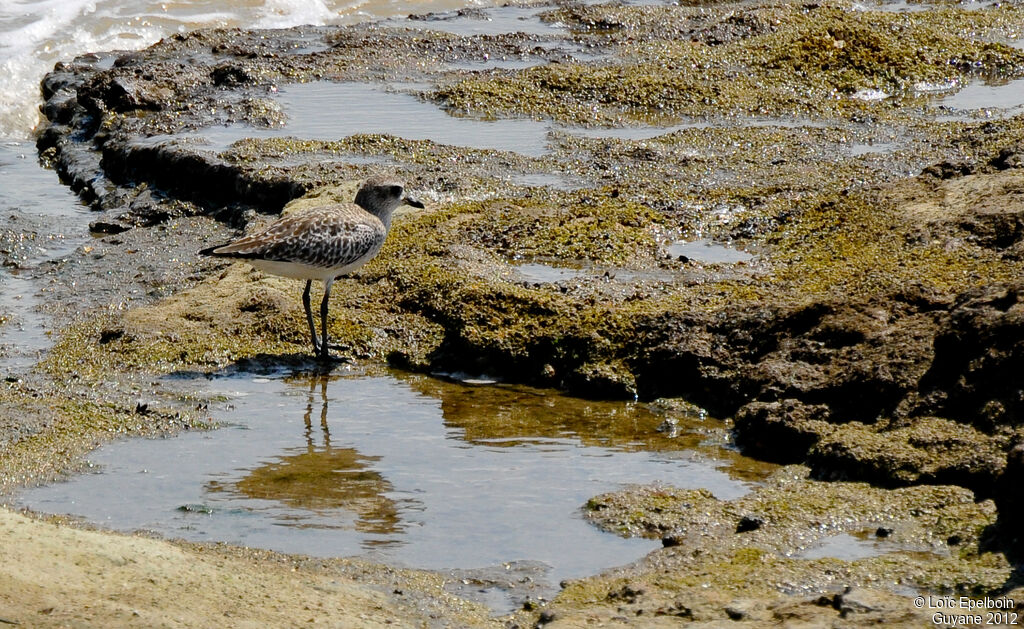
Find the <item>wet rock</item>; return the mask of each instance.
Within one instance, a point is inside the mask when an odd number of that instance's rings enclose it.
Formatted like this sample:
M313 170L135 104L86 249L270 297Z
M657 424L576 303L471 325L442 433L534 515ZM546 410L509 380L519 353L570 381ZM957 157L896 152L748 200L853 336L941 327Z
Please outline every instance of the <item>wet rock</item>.
M597 399L618 399L635 397L637 393L637 386L635 381L630 375L628 371L606 363L589 363L581 366L568 375L564 384L571 390L578 394Z
M257 79L249 70L242 66L229 62L224 62L214 67L210 72L210 76L214 84L218 86L235 87L242 85L256 83Z
M735 529L736 533L743 533L760 529L764 524L764 520L758 516L744 515L737 524Z
M735 417L734 426L737 442L746 451L777 462L795 462L803 460L812 447L825 435L829 434L835 427L828 422L830 412L828 406L823 404L809 405L795 399L789 399L773 402L751 402L740 409Z
M182 198L207 204L247 202L257 207L278 211L289 201L302 196L307 190L306 185L281 177L253 178L236 166L176 144L149 145L111 140L104 145L102 162L105 174L118 181L148 181L158 188L176 193Z
M1017 284L999 284L981 287L962 294L952 308L949 319L935 338L935 358L921 382L923 402L921 406L928 411L947 416L969 418L982 428L1002 424L1017 424L1024 413L1024 386L1017 374L1024 372L1024 286Z
M663 546L676 546L684 544L687 537L687 527L681 527L698 514L719 508L719 501L706 489L688 490L671 487L640 487L631 495L607 494L591 498L585 505L584 516L593 523L623 535L668 538L668 542L663 541ZM637 520L632 515L641 515ZM654 505L650 510L644 507Z
M94 112L101 112L109 110L117 112L124 112L141 109L150 110L161 110L174 95L174 91L170 87L130 74L118 74L111 72L99 74L85 83L78 91L78 101Z
M78 104L76 95L69 91L62 91L60 94L54 95L47 99L44 104L42 110L43 115L49 120L57 124L65 125L71 122L77 110Z
M868 426L855 422L838 426L814 446L809 455L809 463L819 477L834 478L864 479L887 486L897 486L917 483L954 484L972 488L984 495L990 495L993 481L1000 476L1006 463L1002 440L985 434L972 427L941 418L923 417L911 420L908 426Z
M557 619L557 614L551 610L544 610L539 614L537 624L540 625L544 625L552 622Z
M753 599L742 598L740 599L735 599L722 609L730 619L736 621L767 620L769 616L765 611L767 606L764 601Z
M972 163L965 161L959 161L947 160L927 167L921 173L939 179L949 179L969 175L975 172L975 167Z
M62 62L55 65L54 70L46 74L41 82L41 86L42 96L45 102L61 92L73 92L83 81L84 69L79 66L74 66Z
M117 234L128 230L133 227L117 221L103 220L97 220L89 223L90 232L97 234Z
M1020 496L1021 487L1024 487L1024 441L1016 445L1009 451L1005 468L1001 477L998 482L995 500L1000 510L1000 530L1008 537L1018 556L1024 555L1024 537L1021 533L1024 529L1024 502Z
M643 595L645 591L642 587L638 587L632 584L625 584L619 589L608 593L606 598L611 601L622 601L628 603L635 603L637 599Z
M125 333L123 329L111 328L101 330L99 341L101 345L109 343L122 338Z
M999 170L1015 168L1024 168L1024 147L1020 146L1001 148L999 155L992 160L992 166Z

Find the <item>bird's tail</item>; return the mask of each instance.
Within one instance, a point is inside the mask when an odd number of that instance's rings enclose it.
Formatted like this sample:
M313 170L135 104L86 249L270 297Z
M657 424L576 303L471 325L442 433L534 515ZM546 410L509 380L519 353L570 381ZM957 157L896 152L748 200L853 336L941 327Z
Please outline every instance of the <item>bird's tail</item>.
M198 255L207 256L213 256L215 257L224 255L216 252L216 250L226 245L226 243L217 245L203 249L198 251Z

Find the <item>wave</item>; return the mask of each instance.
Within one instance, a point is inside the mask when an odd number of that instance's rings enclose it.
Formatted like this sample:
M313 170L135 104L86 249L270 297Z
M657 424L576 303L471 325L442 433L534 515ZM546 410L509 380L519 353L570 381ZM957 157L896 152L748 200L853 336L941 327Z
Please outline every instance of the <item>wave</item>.
M0 5L0 139L28 139L39 120L39 83L42 77L57 61L68 60L88 52L141 49L173 33L208 27L285 28L302 24L327 24L349 22L373 14L394 14L397 7L430 4L429 0L398 2L384 0L376 11L362 0L167 0L7 0Z

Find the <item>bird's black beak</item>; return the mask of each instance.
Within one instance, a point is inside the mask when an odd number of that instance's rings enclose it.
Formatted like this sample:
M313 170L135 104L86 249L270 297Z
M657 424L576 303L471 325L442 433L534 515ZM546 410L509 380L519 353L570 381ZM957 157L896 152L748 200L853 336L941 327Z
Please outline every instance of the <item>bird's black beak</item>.
M420 200L415 197L411 195L406 195L402 200L403 203L416 208L423 209L425 206Z

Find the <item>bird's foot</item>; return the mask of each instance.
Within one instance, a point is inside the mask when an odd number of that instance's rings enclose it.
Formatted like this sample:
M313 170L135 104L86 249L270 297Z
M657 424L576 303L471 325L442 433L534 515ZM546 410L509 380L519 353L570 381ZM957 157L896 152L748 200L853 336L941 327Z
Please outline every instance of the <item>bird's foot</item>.
M343 353L340 355L332 355L330 351L346 352L352 348L344 345L329 343L325 349L318 345L314 350L314 354L317 360L322 363L352 363L353 359L350 355Z

